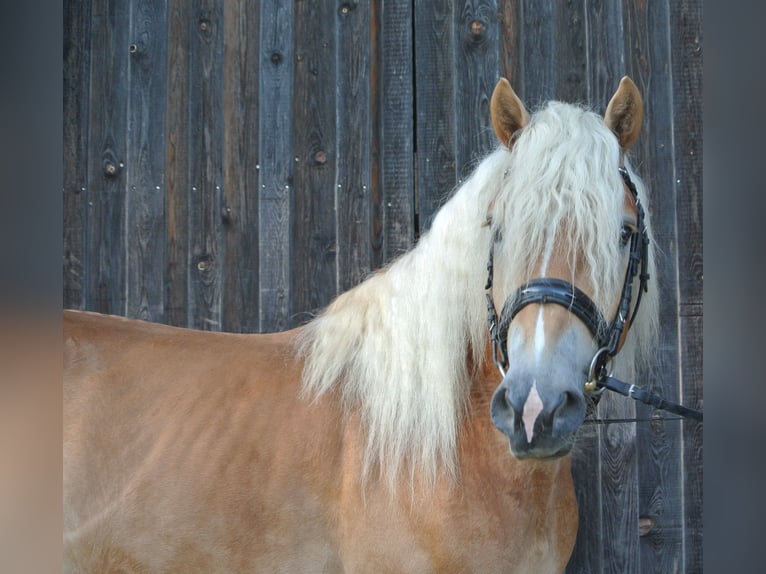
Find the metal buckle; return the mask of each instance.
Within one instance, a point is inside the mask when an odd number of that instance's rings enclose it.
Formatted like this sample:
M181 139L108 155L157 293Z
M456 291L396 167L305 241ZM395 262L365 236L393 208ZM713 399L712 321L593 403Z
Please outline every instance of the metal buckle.
M599 383L603 382L609 374L607 370L607 366L611 360L608 347L602 347L597 350L592 359L589 367L588 376L584 385L585 392L594 393L604 389L599 389ZM606 359L602 360L605 355Z

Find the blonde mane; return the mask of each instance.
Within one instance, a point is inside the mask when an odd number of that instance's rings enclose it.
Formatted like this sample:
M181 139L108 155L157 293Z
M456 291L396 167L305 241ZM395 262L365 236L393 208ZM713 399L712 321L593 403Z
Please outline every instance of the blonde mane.
M494 278L511 286L520 284L531 272L531 265L543 247L545 233L553 228L570 230L571 257L579 253L592 272L595 302L601 305L622 287L618 234L622 225L622 181L617 170L620 154L616 138L604 125L601 117L575 106L551 102L521 131L512 151L502 146L483 159L469 179L451 196L415 248L353 289L339 296L320 316L307 325L301 340L301 354L305 359L303 387L304 395L315 398L337 389L347 411L358 409L367 434L365 473L376 467L392 484L404 468L414 477L432 482L440 472L455 478L458 433L469 397L471 377L467 367L472 352L474 365L482 360L487 344L484 286L491 236L501 230L502 241L495 247L495 258L506 257L505 276ZM642 301L641 322L632 329L629 341L643 339L642 332L652 328L656 316L655 289L650 289ZM643 203L645 199L642 182L631 172ZM490 210L494 211L492 226L485 224Z

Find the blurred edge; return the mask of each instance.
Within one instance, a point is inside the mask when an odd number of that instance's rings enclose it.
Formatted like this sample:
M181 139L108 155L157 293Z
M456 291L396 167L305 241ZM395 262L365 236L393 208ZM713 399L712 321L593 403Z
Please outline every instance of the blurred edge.
M0 132L0 244L5 248L0 259L0 572L61 572L62 539L61 484L62 471L61 424L61 348L60 339L62 219L62 82L63 4L34 1L7 4L4 9L5 30L0 37L0 62L3 72L0 105L2 121Z

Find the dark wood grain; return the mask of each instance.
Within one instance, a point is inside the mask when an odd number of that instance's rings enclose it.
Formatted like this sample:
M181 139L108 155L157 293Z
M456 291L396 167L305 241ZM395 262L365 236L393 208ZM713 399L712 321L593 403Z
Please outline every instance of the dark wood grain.
M128 60L130 43L128 33L129 5L93 3L92 8L91 35L91 77L89 98L88 139L89 143L86 194L88 227L86 232L87 266L85 272L86 309L122 315L127 314L125 277L126 263L125 211L126 187L125 168L127 128Z
M293 115L293 143L296 160L294 168L295 193L294 197L293 264L292 294L294 309L292 321L295 325L305 323L338 294L337 277L338 230L336 223L335 194L337 165L336 92L336 54L338 7L332 3L301 2L295 5L295 59Z
M167 136L165 165L166 173L166 259L165 282L166 287L165 320L168 324L178 326L190 326L193 322L190 314L189 295L189 284L191 269L189 250L189 204L191 193L190 168L190 128L189 124L190 102L190 43L192 31L192 5L186 0L168 0L168 73L166 106Z
M603 545L603 567L601 571L605 573L640 573L638 493L638 464L636 448L636 423L607 425L602 431L601 456L601 482L602 524L601 541ZM600 415L606 419L629 419L636 417L636 408L633 401L620 395L606 395L599 406ZM631 369L627 369L627 379L631 380Z
M151 321L164 321L164 285L166 228L165 223L165 131L167 75L167 15L164 2L145 0L137 3L131 14L129 29L130 42L127 146L125 171L127 192L126 199L127 260L126 287L127 312L129 316Z
M337 145L337 176L336 195L338 238L338 290L343 292L361 282L371 272L371 252L370 247L371 227L371 183L370 160L371 156L370 91L369 71L370 61L370 7L368 2L344 2L338 11L337 76L337 96L336 100L338 140Z
M578 532L573 552L565 570L566 574L585 574L602 572L604 562L602 533L604 529L602 512L601 461L601 454L600 450L602 427L596 424L586 424L578 431L577 440L572 453L572 472L578 506Z
M523 0L503 0L498 2L498 17L501 25L499 46L500 52L500 76L505 77L511 84L522 101L526 101L524 69L524 54L522 48L522 39L524 32L522 26L522 8Z
M675 158L678 223L679 244L678 257L680 334L681 346L682 397L685 403L697 408L703 408L703 351L702 336L703 328L702 205L702 152L702 65L703 59L702 6L700 2L686 0L675 4L670 17L671 35L675 40L672 46L673 92L673 112L675 120ZM701 572L703 552L703 440L702 425L690 422L683 425L684 503L684 568L686 572Z
M620 80L625 71L625 62L622 11L620 4L601 0L595 0L588 3L586 14L588 35L587 39L588 85L588 102L594 109L599 110L603 113Z
M586 3L575 0L566 0L555 3L554 11L554 32L553 41L555 57L553 58L555 89L555 99L575 103L588 103L586 27Z
M190 282L189 280L191 324L194 328L218 331L222 329L222 224L221 220L223 173L222 125L223 119L222 100L223 8L221 4L212 0L199 0L194 6L193 21L189 22L194 32L190 41L190 70L191 82L190 105L190 174L191 192L189 204Z
M455 158L459 183L466 179L475 168L479 160L488 154L497 144L489 119L489 101L498 78L499 60L499 23L497 17L497 3L492 0L471 0L457 4L454 16L455 58L455 130L460 136L455 139Z
M535 0L522 0L522 25L521 47L524 57L524 100L527 107L533 110L549 99L556 99L555 59L556 55L555 47L554 8L556 4L548 2L539 2Z
M655 246L656 277L652 278L651 288L659 294L660 337L650 365L642 367L637 373L639 383L675 403L679 400L677 281L675 254L678 240L675 222L677 218L673 167L666 157L672 146L672 84L669 66L669 27L668 6L660 3L637 3L625 1L623 5L625 36L626 72L637 85L645 100L644 127L636 145L631 152L632 161L646 182L649 199L648 207L653 223L651 235ZM651 530L640 538L641 572L673 572L682 561L682 460L681 425L677 422L662 423L658 418L663 414L637 404L637 417L655 421L638 425L639 485L639 515L652 525Z
M377 74L373 74L373 108L371 115L377 127L373 157L378 159L372 164L377 177L372 178L373 190L373 267L378 268L410 248L414 244L415 230L415 175L414 152L415 141L414 118L413 19L413 6L406 2L387 4L379 1L374 4L379 8L385 4L385 9L378 15L377 40L373 45L378 47L373 62L378 61Z
M417 162L416 181L417 197L416 208L418 215L416 233L419 234L428 229L434 214L457 181L455 150L455 96L454 77L455 55L454 20L452 3L446 2L435 5L415 4L415 44L416 144Z
M88 297L86 290L86 259L90 254L85 243L85 233L88 228L87 215L88 153L89 148L88 129L90 67L91 9L90 2L69 3L64 13L63 92L63 153L63 213L65 225L63 231L63 304L64 308L83 308Z
M221 212L223 235L222 329L229 332L257 332L259 325L258 290L259 282L258 223L259 101L259 2L234 0L224 3L223 23L225 36L223 59L223 125L219 127L223 132L223 203Z
M283 331L289 326L291 313L290 273L291 251L291 205L294 157L292 147L293 49L293 3L278 4L269 2L262 6L260 17L260 62L259 111L260 125L258 146L260 151L258 227L259 273L259 332Z

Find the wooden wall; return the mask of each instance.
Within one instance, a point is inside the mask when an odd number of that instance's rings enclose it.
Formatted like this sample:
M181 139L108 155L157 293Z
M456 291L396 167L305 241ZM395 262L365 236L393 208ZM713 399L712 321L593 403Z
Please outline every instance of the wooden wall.
M641 2L493 0L387 2L216 0L86 0L64 2L64 305L202 329L248 332L278 331L303 323L335 296L413 245L445 197L496 143L488 122L488 99L499 76L507 76L530 109L548 99L585 102L601 113L623 74L629 74L645 94L646 123L633 160L650 187L654 237L662 253L653 287L661 290L662 324L654 374L638 372L636 378L669 398L700 407L702 400L702 0ZM603 402L601 416L650 419L646 422L590 427L581 440L574 466L581 511L579 539L567 572L702 572L702 425L656 419L656 413L619 397Z

